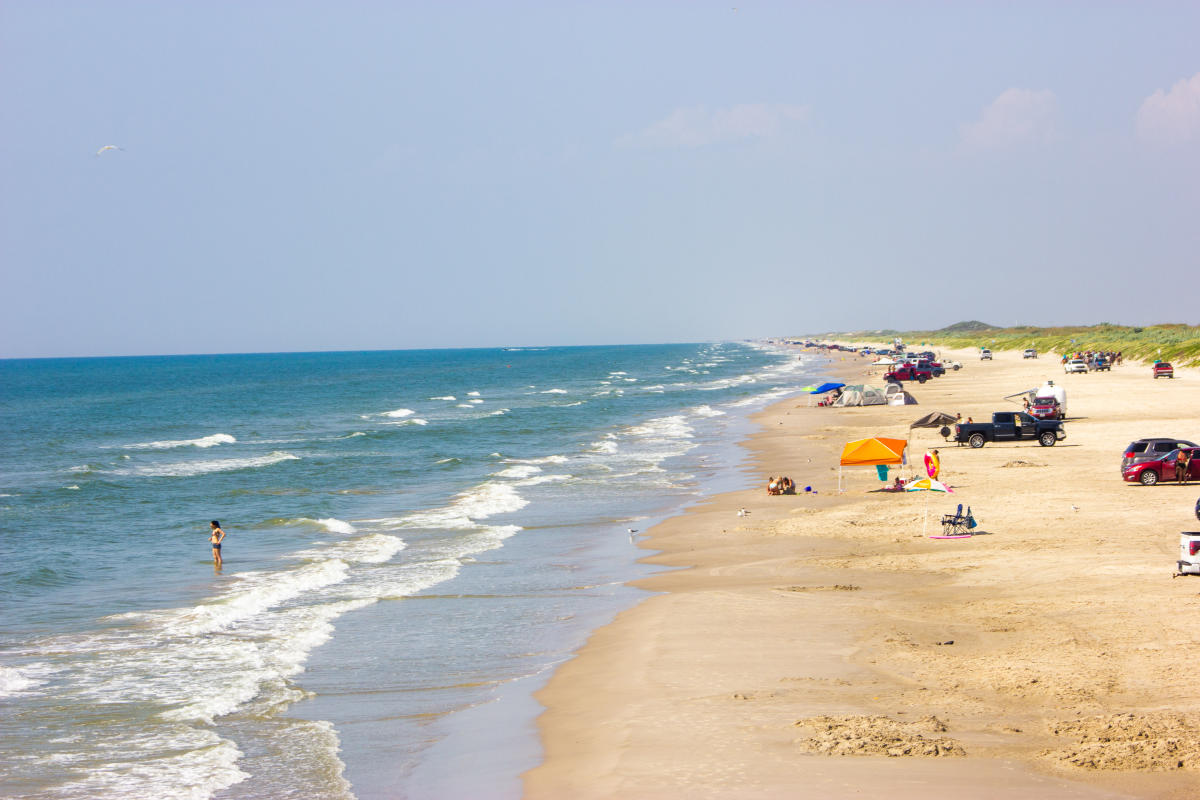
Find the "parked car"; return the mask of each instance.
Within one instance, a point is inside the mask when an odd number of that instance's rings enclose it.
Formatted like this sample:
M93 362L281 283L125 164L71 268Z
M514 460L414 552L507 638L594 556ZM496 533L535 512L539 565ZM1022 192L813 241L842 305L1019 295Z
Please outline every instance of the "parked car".
M1049 396L1035 398L1029 410L1029 414L1036 419L1054 419L1061 420L1065 418L1065 411L1057 398Z
M959 443L965 443L974 448L979 448L989 441L1027 441L1036 440L1041 446L1048 447L1067 436L1062 422L1057 420L1039 420L1026 413L1020 412L994 412L991 423L959 423L954 426L954 440Z
M904 381L916 381L920 383L924 383L933 377L932 371L927 368L921 368L910 364L906 364L898 367L884 375L885 382L894 383L898 383Z
M1152 460L1160 459L1170 452L1179 448L1200 446L1193 442L1176 438L1162 437L1140 439L1133 442L1125 448L1120 468L1123 473L1129 466Z
M992 353L990 349L985 348L980 351L980 360L993 360Z
M1087 363L1082 359L1070 359L1064 366L1064 371L1066 374L1077 373L1088 373L1088 368Z
M1038 357L1037 350L1033 348L1024 349L1023 356L1024 359L1035 359Z
M1090 371L1111 371L1111 363L1105 357L1094 357L1088 364Z
M1173 366L1167 362L1159 362L1153 365L1153 374L1154 378L1164 377L1173 378Z
M1188 480L1200 480L1200 447L1188 447L1175 449L1160 458L1133 464L1123 470L1123 477L1126 482L1139 482L1144 485L1154 485L1162 481L1170 481L1175 479L1176 462L1181 454L1186 451L1191 454L1191 461L1188 472Z

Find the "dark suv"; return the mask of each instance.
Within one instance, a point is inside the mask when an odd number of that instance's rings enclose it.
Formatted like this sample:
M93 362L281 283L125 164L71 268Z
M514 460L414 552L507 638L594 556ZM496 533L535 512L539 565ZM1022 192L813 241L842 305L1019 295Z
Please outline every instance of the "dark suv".
M1176 449L1183 447L1195 447L1199 446L1190 441L1173 438L1149 438L1135 441L1125 448L1121 464L1122 475L1129 466L1148 461L1160 459L1167 454Z

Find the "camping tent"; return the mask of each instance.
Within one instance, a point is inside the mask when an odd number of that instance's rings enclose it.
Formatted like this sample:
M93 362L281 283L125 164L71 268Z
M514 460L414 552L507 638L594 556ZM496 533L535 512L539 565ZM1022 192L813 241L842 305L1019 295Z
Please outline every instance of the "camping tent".
M908 440L882 437L851 441L844 446L839 463L839 492L842 486L842 467L850 466L900 465L905 463L905 450Z
M863 384L845 386L840 397L831 405L841 407L852 406L885 405L887 401L887 388Z

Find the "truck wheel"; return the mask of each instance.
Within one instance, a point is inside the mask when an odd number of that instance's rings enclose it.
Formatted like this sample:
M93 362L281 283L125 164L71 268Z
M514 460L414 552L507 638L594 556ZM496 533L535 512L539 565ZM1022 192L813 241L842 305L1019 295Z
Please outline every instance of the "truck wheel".
M1139 480L1143 485L1150 486L1155 485L1159 479L1158 474L1152 469L1146 469L1141 472L1139 476Z
M928 379L924 376L918 376L918 382L923 385L926 381Z
M1044 431L1039 437L1039 444L1044 447L1053 446L1057 440L1057 435L1052 431Z
M968 443L971 448L980 448L984 446L986 440L982 433L974 433L969 436Z

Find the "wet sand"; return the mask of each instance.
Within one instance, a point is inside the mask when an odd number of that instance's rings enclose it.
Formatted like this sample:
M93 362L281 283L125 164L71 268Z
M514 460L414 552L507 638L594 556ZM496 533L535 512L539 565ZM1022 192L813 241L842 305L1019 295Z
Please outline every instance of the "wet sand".
M1126 485L1118 469L1124 446L1139 437L1172 435L1200 442L1200 373L1179 369L1176 380L1153 380L1148 365L1127 364L1108 373L1064 375L1057 359L999 352L991 363L958 351L964 369L911 389L919 406L834 409L807 407L805 397L779 402L756 418L763 429L746 443L762 476L786 474L819 494L767 498L762 488L717 496L652 529L642 546L656 552L647 561L676 568L638 584L658 593L598 631L536 697L548 708L539 721L547 758L524 778L528 798L863 797L1077 798L1188 798L1200 796L1200 682L1195 681L1200 578L1173 578L1179 530L1200 530L1192 511L1200 487ZM986 420L992 411L1017 409L1002 396L1039 385L1049 377L1068 391L1067 439L1053 447L1010 442L973 449L944 443L935 430L907 431L908 423L935 409ZM874 468L846 468L843 494L837 492L837 456L846 441L875 435L911 438L909 475L918 473L922 452L937 447L952 495L880 492ZM941 517L961 502L974 508L981 534L965 540L933 540ZM849 383L866 378L866 358L833 362Z

